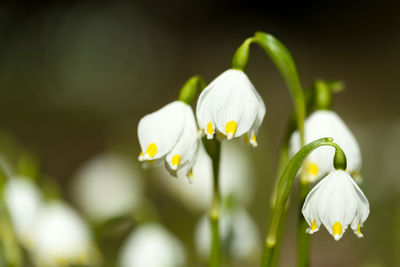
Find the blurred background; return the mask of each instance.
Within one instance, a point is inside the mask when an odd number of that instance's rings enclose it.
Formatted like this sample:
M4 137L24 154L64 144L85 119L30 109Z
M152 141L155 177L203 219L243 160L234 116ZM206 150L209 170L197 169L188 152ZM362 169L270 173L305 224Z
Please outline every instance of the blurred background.
M197 224L205 212L207 204L200 204L192 197L202 194L184 195L194 189L173 189L170 184L187 184L187 180L171 178L157 168L143 170L136 160L140 150L137 138L137 124L141 117L176 99L179 90L186 79L198 73L208 82L230 67L232 54L243 40L259 30L273 34L287 46L295 58L303 87L308 87L317 78L345 81L346 90L335 96L334 108L353 132L361 146L363 161L362 175L365 182L360 186L370 201L371 213L364 227L364 238L359 240L349 230L340 242L335 242L325 229L312 236L312 266L400 266L399 250L400 246L400 186L399 161L400 111L398 86L400 51L400 2L396 1L245 1L119 1L14 1L0 4L0 126L2 130L2 147L7 151L24 148L34 154L40 161L40 176L52 181L57 192L91 228L103 266L116 266L121 249L129 234L141 225L142 221L157 220L185 249L186 266L206 266L201 251L195 244ZM241 145L232 146L243 159L234 159L244 164L241 178L248 179L251 194L241 205L255 232L256 244L261 245L266 233L270 197L279 148L292 105L285 85L271 61L260 48L253 46L247 73L267 105L267 113L258 138L259 147L252 151ZM83 177L91 174L90 168L96 168L96 162L101 168L110 164L110 168L95 170L99 176L109 172L110 179L119 172L132 191L126 191L126 195L142 194L144 199L136 208L117 204L119 211L104 215L101 211L91 211L82 197L92 194L84 192ZM291 205L287 222L280 266L295 266L296 257L295 236L297 217L296 205ZM245 259L229 260L231 266L257 266L259 256L247 255ZM113 185L105 185L100 192L93 193L100 201L111 202ZM198 188L202 182L195 181L192 186ZM124 203L133 203L136 199L128 198ZM124 216L135 209L134 216Z

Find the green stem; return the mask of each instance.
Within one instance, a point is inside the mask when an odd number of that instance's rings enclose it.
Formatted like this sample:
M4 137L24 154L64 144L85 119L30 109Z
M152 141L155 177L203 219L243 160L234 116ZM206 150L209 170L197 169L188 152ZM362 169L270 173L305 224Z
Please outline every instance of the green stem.
M199 87L200 91L204 89L206 85L205 81L204 80L201 76L197 75L195 75L187 80L181 89L178 96L178 100L182 101L189 105L191 105L196 96L197 92L197 87Z
M304 145L304 135L305 105L304 95L295 63L291 54L287 48L277 39L273 36L269 34L261 32L256 32L254 36L254 43L258 44L270 57L280 72L290 92L295 107L296 115L297 127L300 133L301 145Z
M275 179L273 193L271 199L271 214L273 214L273 210L275 209L277 193L280 178L286 167L289 161L289 140L292 134L296 129L295 113L293 114L286 128L286 131L283 143L282 143L280 152L279 157L279 162L276 177ZM276 245L276 249L274 249L272 257L272 266L276 266L278 261L279 256L280 244L282 240L283 231L283 227L281 227L277 237ZM286 206L286 210L283 213L281 219L281 224L284 225L287 213L286 214L287 207L289 204L289 200ZM270 216L268 225L271 225L272 221L272 216Z
M212 160L213 164L213 195L211 207L209 212L209 216L211 227L212 232L211 245L209 264L210 267L218 267L222 266L222 252L220 236L219 231L219 220L221 212L220 210L221 202L221 198L219 180L219 175L220 153L221 148L220 146L220 142L214 139L212 140L207 140L203 139L203 143L207 152L210 156Z
M291 95L295 110L295 114L294 118L300 135L300 143L302 147L304 144L304 123L306 112L306 105L303 91L296 66L292 56L288 49L276 38L269 34L261 32L257 32L253 37L245 41L233 58L239 57L237 55L242 55L242 58L247 59L248 55L242 52L249 46L251 42L258 44L270 57L280 72L288 88ZM273 248L267 253L270 253L271 263L276 264L278 256L280 242L282 234L282 227L278 225L273 225L272 218L269 225L276 228L277 234L275 244ZM288 158L288 142L291 134L295 128L293 124L290 122L281 155L280 156L280 165L286 163ZM274 207L272 207L270 212L280 214L282 225L286 216L286 210L278 210ZM280 176L281 167L277 170ZM278 178L274 184L278 185ZM233 62L237 62L239 60L233 60ZM301 233L305 233L300 228ZM274 195L278 192L274 191ZM308 237L303 234L306 239ZM244 63L242 66L246 66Z
M340 147L334 143L332 138L321 138L310 143L302 147L289 162L279 181L276 198L276 204L273 211L271 225L265 242L265 246L261 264L262 267L272 266L274 253L277 249L277 244L279 233L282 229L283 225L281 221L285 213L285 209L291 189L293 181L305 158L315 149L321 146L331 146L335 148L338 153L334 153L342 156L344 154Z

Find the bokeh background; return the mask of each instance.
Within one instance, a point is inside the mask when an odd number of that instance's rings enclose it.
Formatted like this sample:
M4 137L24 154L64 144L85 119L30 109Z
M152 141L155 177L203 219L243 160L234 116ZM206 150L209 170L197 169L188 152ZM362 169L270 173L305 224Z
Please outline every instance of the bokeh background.
M398 86L400 50L400 3L396 1L246 1L122 1L14 1L0 4L0 126L22 146L35 154L40 160L42 173L56 180L65 199L76 206L71 187L73 178L84 163L96 156L108 152L120 153L130 158L132 165L139 168L136 158L140 150L136 131L139 118L175 99L182 84L192 75L200 73L208 82L229 67L233 53L243 40L259 30L274 34L290 49L296 61L303 86L307 87L317 78L345 81L346 90L336 95L334 108L349 126L358 140L362 149L364 182L361 187L370 201L371 213L364 227L364 237L361 241L348 231L340 242L335 242L324 229L312 237L312 266L400 266L399 250L400 246L400 190L399 159L400 111ZM252 50L247 73L267 105L267 114L258 139L259 147L249 153L244 147L239 148L251 159L255 179L253 197L247 208L259 229L261 241L265 236L272 182L276 169L278 150L292 106L287 90L278 72L262 50L255 46ZM192 210L180 199L166 191L159 181L158 173L151 170L140 170L147 198L151 201L158 218L186 247L188 255L187 266L204 266L195 254L193 230L203 212ZM294 203L290 209L281 256L281 266L296 266L295 229L297 214ZM114 266L118 250L129 230L108 231L106 227L99 240L106 266ZM135 229L135 222L125 228Z

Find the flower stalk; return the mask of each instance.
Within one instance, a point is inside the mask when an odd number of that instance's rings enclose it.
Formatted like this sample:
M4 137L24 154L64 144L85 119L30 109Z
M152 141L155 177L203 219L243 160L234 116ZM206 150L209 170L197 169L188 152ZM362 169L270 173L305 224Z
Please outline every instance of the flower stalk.
M201 90L203 90L206 85L205 81L204 80L201 76L197 75L195 75L187 80L181 89L178 96L178 100L182 101L189 105L191 105L195 98L197 94L197 87L199 87L201 92Z
M220 236L219 231L219 220L221 212L221 199L219 179L219 175L220 155L221 147L220 142L215 139L209 140L203 139L203 143L206 150L212 160L213 166L213 195L211 207L209 212L209 216L211 227L212 232L211 245L211 249L209 263L209 267L217 267L222 266L222 252Z
M263 49L271 59L280 72L289 90L294 104L295 112L295 122L300 135L300 145L303 146L305 137L304 130L304 122L306 114L306 102L295 63L292 56L287 48L277 39L273 36L269 34L261 32L256 32L254 36L245 40L243 44L238 48L234 55L232 62L232 67L243 70L247 65L250 44L255 43ZM281 234L278 234L281 228L282 223L286 214L286 210L275 208L273 203L271 212L276 214L281 219L275 221L271 219L270 226L275 234L273 242L268 242L268 237L266 243L266 250L267 258L271 258L271 262L277 262L278 246L280 242L280 238ZM280 166L275 184L275 189L272 195L276 195L276 201L272 201L276 206L278 198L279 186L278 178L280 174L282 165L284 167L288 159L287 146L287 140L285 140L280 156ZM298 257L306 258L308 262L309 238L302 229L302 218L299 227L299 237L301 234L302 245L305 251L299 251L303 255ZM300 189L306 196L309 190L308 181L305 185L302 184ZM292 132L294 127L290 124L288 128L288 132Z

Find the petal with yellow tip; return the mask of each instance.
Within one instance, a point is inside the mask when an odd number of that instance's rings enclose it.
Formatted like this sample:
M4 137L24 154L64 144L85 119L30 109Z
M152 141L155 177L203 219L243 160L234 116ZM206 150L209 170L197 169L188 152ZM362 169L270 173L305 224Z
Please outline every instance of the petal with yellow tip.
M176 144L183 130L183 126L185 121L185 113L184 111L187 105L180 101L175 101L166 105L160 109L143 117L139 122L138 129L138 137L141 148L144 154L144 157L140 157L141 160L158 159L166 155Z

